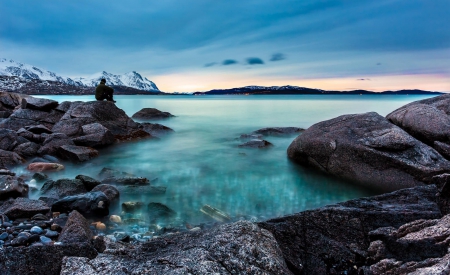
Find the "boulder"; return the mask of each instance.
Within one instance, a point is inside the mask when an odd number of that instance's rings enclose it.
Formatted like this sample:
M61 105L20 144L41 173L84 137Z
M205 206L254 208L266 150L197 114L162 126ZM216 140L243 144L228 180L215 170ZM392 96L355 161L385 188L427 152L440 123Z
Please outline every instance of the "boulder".
M358 271L368 264L368 251L370 244L370 238L373 238L373 231L380 228L389 227L397 228L410 222L421 219L438 219L442 216L436 198L437 188L433 185L404 189L375 197L357 199L295 214L258 223L260 227L270 231L276 239L282 251L285 260L291 271L295 274L371 274Z
M24 197L28 197L29 186L25 183L23 179L10 175L0 175L0 200L4 200L10 198Z
M92 189L101 184L102 183L88 176L82 175L78 175L74 178L80 180L83 184L84 186L87 191L91 191Z
M144 122L139 124L141 129L148 133L152 136L154 137L158 137L158 138L163 136L174 132L174 130L166 126L160 124Z
M107 184L101 184L96 186L90 191L95 192L96 192L100 191L104 193L110 202L111 203L115 202L119 200L120 196L119 190L115 187L111 185Z
M24 127L26 128L24 129L34 134L38 134L39 135L44 133L48 134L52 134L52 131L48 129L48 128L41 124L37 125L29 126Z
M30 163L27 167L28 170L36 172L51 171L60 171L64 169L65 167L61 164L57 163L45 162L32 162L34 163Z
M73 140L76 145L92 147L109 145L114 143L115 141L114 135L105 127L99 123L94 123L90 124L81 126L83 135L73 139Z
M0 148L1 150L12 151L18 144L18 140L17 142L18 137L17 133L15 131L8 129L0 129Z
M63 145L58 148L58 155L65 159L66 159L79 162L83 162L91 159L98 156L98 151L90 147L86 147L73 145Z
M450 162L443 158L438 152L414 138L397 126L391 123L385 118L375 112L361 114L345 115L315 124L306 130L292 142L287 151L289 158L300 164L312 166L332 175L372 188L387 191L397 190L403 188L417 186L430 183L433 177L450 171Z
M443 95L423 100L413 102L402 107L394 111L387 115L387 119L421 141L431 146L448 158L449 158L447 150L450 145L450 111L448 107L450 103L450 95L446 94Z
M132 118L140 120L162 119L173 117L175 117L173 115L168 112L164 112L159 110L155 108L144 108L132 115Z
M35 134L29 131L24 128L21 128L16 132L18 136L22 137L28 140L39 144L43 143L47 136L40 134Z
M50 129L54 126L53 125L59 121L63 115L61 112L53 110L49 112L37 110L27 109L19 109L14 111L11 116L1 121L0 122L0 128L7 128L16 131L27 126L35 125L39 125L41 124Z
M3 150L0 149L0 167L11 167L20 164L25 163L25 159L24 159L20 156L17 153Z
M246 142L242 144L238 145L239 147L252 148L265 148L269 147L274 145L273 144L265 140L256 139L252 139L252 140Z
M59 103L56 101L48 99L31 97L26 97L28 98L23 98L21 104L22 109L31 109L45 111L49 111L57 107Z
M37 172L33 174L32 179L36 180L38 182L43 182L47 180L49 176L44 173L40 172Z
M89 102L72 102L63 117L56 123L52 129L53 132L60 132L72 137L77 137L83 134L82 126L95 123L99 123L110 131L116 139L123 140L145 137L149 137L149 134L139 129L137 124L131 118L127 116L125 112L114 104L104 101L93 101Z
M306 129L295 127L269 127L265 128L262 128L251 133L254 134L260 134L266 136L275 136L288 135L297 134L302 132Z
M9 218L14 220L20 218L30 218L39 213L45 214L51 209L43 201L37 200L32 200L25 198L20 197L18 198L9 200L4 202L0 207L0 213L4 214Z
M4 111L7 110L12 110L21 105L22 99L26 98L30 98L30 96L22 94L16 93L6 92L0 91L0 110Z
M38 152L39 154L43 155L47 154L52 155L57 155L60 147L66 145L74 145L73 141L66 135L62 133L53 133L55 134L50 134L44 141L42 145L43 145Z
M31 157L37 155L38 152L41 147L41 146L33 142L27 142L21 144L16 147L15 146L14 152L15 152L21 156L24 157Z
M176 234L161 238L151 240L133 247L124 245L118 248L107 248L102 256L91 260L85 258L73 257L65 258L61 271L61 275L75 274L81 270L85 274L115 274L118 269L125 274L259 274L288 275L292 274L284 261L280 250L271 233L249 222L241 221L236 223L222 225L207 231L199 231L188 233Z
M68 196L82 194L87 192L87 191L82 181L78 179L59 179L55 181L51 180L47 180L43 185L40 191L43 196L47 197L58 198L62 198Z
M90 228L90 224L88 222L78 211L75 210L70 213L67 221L60 235L59 236L58 241L65 244L74 243L84 243L82 242L88 243L92 240L93 234Z
M92 191L84 194L64 197L64 198L59 200L52 205L52 212L60 212L67 213L75 210L79 212L83 215L87 217L101 217L109 215L109 207L110 201L103 192L97 191Z

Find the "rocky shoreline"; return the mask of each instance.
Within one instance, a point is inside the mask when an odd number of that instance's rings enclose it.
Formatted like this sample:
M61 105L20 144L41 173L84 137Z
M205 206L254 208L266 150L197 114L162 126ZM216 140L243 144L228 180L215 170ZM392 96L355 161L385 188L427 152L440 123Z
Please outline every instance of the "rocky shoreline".
M450 215L450 163L449 159L450 96L446 95L411 103L391 113L385 118L375 113L342 116L316 124L305 130L298 128L267 128L239 137L251 140L241 145L258 148L270 146L261 136L301 133L288 148L288 156L294 161L367 187L393 192L373 197L357 199L262 222L238 221L209 206L204 206L204 211L227 223L218 222L210 225L186 225L172 220L176 218L172 209L157 203L128 202L118 205L120 194L126 192L165 192L165 187L154 185L154 180L106 168L101 170L97 179L82 175L69 179L52 180L47 171L63 169L59 159L75 162L87 161L99 154L97 149L120 142L146 138L161 138L173 130L162 125L134 121L111 102L59 102L0 91L0 208L0 274L7 274L449 274ZM135 117L168 117L172 115L148 108ZM16 176L9 168L25 164L31 172L27 175ZM183 224L182 227L159 226L153 221L164 221L168 224ZM149 224L140 220L137 211L150 216ZM39 200L28 199L29 192L40 192ZM122 215L111 215L110 210L122 207ZM34 181L41 190L25 183Z

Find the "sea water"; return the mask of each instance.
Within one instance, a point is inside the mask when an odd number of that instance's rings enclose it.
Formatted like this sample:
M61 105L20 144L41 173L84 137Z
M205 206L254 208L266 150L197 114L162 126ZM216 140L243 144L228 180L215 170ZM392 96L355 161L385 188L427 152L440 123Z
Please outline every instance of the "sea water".
M141 194L132 196L121 195L121 202L129 201L160 202L175 210L181 218L191 223L207 222L211 219L199 211L202 206L206 204L224 211L234 218L246 217L256 221L285 215L330 204L364 196L375 195L376 191L365 189L350 183L327 176L308 168L301 167L287 159L286 149L297 135L263 137L275 146L266 149L242 148L237 146L245 141L238 136L266 127L286 127L290 126L307 128L315 123L345 114L361 113L374 111L384 116L399 107L413 101L426 98L431 96L383 95L290 95L276 96L272 95L256 96L137 96L115 96L117 106L131 116L142 108L154 108L171 113L176 116L165 120L151 121L171 127L175 132L158 140L151 139L119 144L100 150L100 156L90 161L80 164L66 164L66 169L62 172L49 175L52 179L63 178L73 178L80 173L96 178L103 166L149 178L153 185L168 187L166 193L162 195ZM93 96L40 96L59 101L93 101Z

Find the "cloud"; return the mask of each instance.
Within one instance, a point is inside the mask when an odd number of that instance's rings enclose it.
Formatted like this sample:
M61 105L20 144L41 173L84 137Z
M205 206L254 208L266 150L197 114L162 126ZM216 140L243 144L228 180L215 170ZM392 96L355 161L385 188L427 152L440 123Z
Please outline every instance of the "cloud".
M264 61L262 59L255 57L250 57L246 59L247 63L247 64L251 65L264 64Z
M274 61L280 61L286 59L285 55L281 53L275 53L275 55L274 53L270 59L270 61L276 62Z
M223 65L231 65L239 63L235 60L231 59L227 59L223 61L222 64Z
M208 63L203 66L205 67L211 67L216 65L218 63L216 62L210 62L212 63Z

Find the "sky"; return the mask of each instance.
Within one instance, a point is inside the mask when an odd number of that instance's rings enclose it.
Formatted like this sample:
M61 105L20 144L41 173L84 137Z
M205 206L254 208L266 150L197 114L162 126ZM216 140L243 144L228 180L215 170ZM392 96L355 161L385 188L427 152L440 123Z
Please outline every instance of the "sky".
M40 67L65 76L76 77L88 76L103 71L118 74L136 71L156 83L160 90L167 92L190 92L255 85L272 86L290 85L331 90L365 89L374 91L416 89L450 92L450 0L444 0L250 0L180 0L146 1L142 0L110 1L99 0L57 1L0 0L0 57Z

